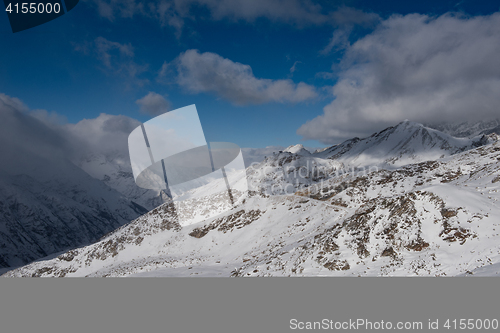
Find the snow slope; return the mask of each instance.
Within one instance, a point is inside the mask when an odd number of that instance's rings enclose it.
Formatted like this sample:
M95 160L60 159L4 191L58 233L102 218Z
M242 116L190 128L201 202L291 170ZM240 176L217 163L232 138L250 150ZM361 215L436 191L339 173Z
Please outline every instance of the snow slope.
M117 125L134 126L133 122L104 115L94 120L86 120L63 129L43 122L11 105L1 104L0 121L0 133L2 162L0 168L0 267L16 267L47 255L94 242L107 233L170 200L163 192L142 189L135 184L126 147L126 130ZM114 138L108 127L109 142L102 146L94 139L103 133L93 135L97 128L118 126L122 131L116 132L125 138L124 144L115 145L121 137ZM245 149L245 153L252 161L261 161L266 154L281 147L269 147L261 149ZM184 187L179 186L174 194L186 196ZM193 216L187 213L185 217L201 219L207 215Z
M121 228L94 244L70 251L55 258L37 262L9 272L4 276L305 276L309 275L322 276L338 275L353 276L407 276L418 275L445 276L482 274L495 275L500 264L500 145L496 136L491 135L489 144L433 161L413 163L394 170L378 170L365 175L345 174L312 184L291 195L270 196L257 194L242 196L234 208L222 214L197 223L181 226L171 205L165 204Z

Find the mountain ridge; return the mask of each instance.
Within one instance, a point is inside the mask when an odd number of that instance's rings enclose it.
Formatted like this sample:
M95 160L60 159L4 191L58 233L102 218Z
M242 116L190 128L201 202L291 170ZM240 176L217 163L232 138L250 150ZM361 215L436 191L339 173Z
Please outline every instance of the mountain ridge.
M349 172L304 183L288 195L253 191L240 197L236 206L223 213L192 224L178 225L168 203L164 204L110 234L95 244L70 251L50 260L36 262L5 274L4 276L275 276L345 275L349 276L378 275L454 275L473 274L487 265L500 263L500 233L496 231L500 217L498 209L500 176L499 172L500 152L498 136L493 134L485 138L457 140L458 144L445 147L449 155L433 160L412 159L414 163L386 169L381 168L362 174ZM288 166L302 167L305 161L321 162L318 157L306 157L283 150L266 159L248 173L250 181L259 168L272 167L283 169ZM416 138L426 137L427 143L441 142L442 135L423 134L422 127L410 123L400 127L419 129ZM325 158L325 167L343 167L337 160ZM388 129L368 138L385 138L392 130ZM198 205L212 204L207 201L198 201ZM278 177L267 179L277 184Z

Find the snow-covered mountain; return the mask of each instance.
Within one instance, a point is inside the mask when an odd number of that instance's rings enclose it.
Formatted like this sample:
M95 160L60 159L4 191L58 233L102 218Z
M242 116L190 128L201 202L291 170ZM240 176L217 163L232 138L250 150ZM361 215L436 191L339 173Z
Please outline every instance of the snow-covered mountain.
M65 148L66 138L34 118L8 105L1 105L0 138L0 154L2 161L0 165L0 267L15 267L50 254L91 243L118 227L147 212L145 208L107 185L103 182L94 178L68 160Z
M134 181L129 157L127 152L116 150L112 150L104 152L87 154L73 162L94 178L100 180L110 187L122 194L127 198L139 204L149 210L153 209L160 205L170 200L164 192L144 189L138 187ZM268 154L269 156L284 148L277 146L272 146L264 148L241 148L246 167L257 164L263 161ZM184 186L177 186L171 189L174 196L186 196ZM297 145L304 149L301 145Z
M249 167L255 164L262 162L267 156L271 156L272 154L284 149L280 146L269 146L265 148L243 148L241 149L245 164L246 167Z
M127 134L140 123L130 118L102 114L95 119L85 119L76 124L60 125L48 122L44 118L28 113L23 105L4 96L0 101L0 139L3 144L0 148L2 159L0 166L0 267L15 267L54 253L94 242L107 233L170 200L163 192L142 189L137 186L133 178L127 147ZM261 162L264 156L282 148L277 146L257 149L242 149L247 161ZM185 189L179 185L174 194L185 195ZM180 211L190 218L194 217L180 206ZM211 203L218 204L213 197ZM193 199L191 203L195 204L198 199ZM195 216L199 219L205 215L199 215Z
M470 121L465 122L453 123L431 124L427 125L427 126L435 129L455 137L469 137L469 138L480 135L487 135L493 133L500 134L500 119L496 119L492 120Z
M361 139L355 138L315 153L314 156L327 159L332 159L356 167L377 166L383 168L392 168L414 163L441 158L485 144L486 137L481 135L471 138L458 138L427 127L421 124L409 121L404 121L393 127L390 127L369 137Z
M144 189L137 186L134 180L130 160L128 154L115 150L104 153L96 154L89 154L80 158L75 164L95 179L101 180L106 185L122 194L125 197L149 210L153 209L170 200L164 192Z
M369 137L361 139L355 138L334 146L318 150L313 153L308 152L302 145L291 146L268 157L261 163L248 169L247 173L251 190L270 195L290 193L328 179L337 177L347 174L364 174L371 171L383 169L392 170L410 164L443 158L488 143L488 138L484 135L471 138L456 138L414 122L404 121L394 127L390 127Z
M287 147L285 150L284 148L284 152L287 152L299 155L305 156L309 156L311 155L310 151L306 150L302 144L296 144L298 145L294 145Z
M239 176L248 178L249 190L267 195L288 194L326 180L348 174L364 174L371 171L383 169L392 170L405 165L443 158L488 143L488 138L483 135L472 138L456 138L414 122L404 121L394 127L390 127L369 137L361 139L355 138L334 146L325 148L311 153L300 144L288 147L282 150L270 152L261 163L254 163L249 166L246 173ZM183 199L200 195L196 193L210 193L214 187L225 188L224 180L212 180L210 184L197 190L184 193L179 192ZM237 179L232 181L238 183Z
M333 171L351 166L365 166L367 162L388 167L369 170L365 173L349 172L326 174L315 177L312 173L289 195L267 195L264 190L241 193L235 206L222 214L191 224L179 224L172 204L164 204L115 231L95 244L70 251L48 260L36 262L5 274L9 276L211 276L342 275L457 275L483 272L496 273L495 267L500 267L500 144L496 135L467 139L456 139L414 123L405 122L365 139L357 139L311 154L297 154L302 150L284 151L269 157L259 165L247 171L250 183L252 178L262 187L286 181L287 172L308 163L309 172L313 162ZM267 173L258 169L282 170L283 177L258 178ZM202 210L213 203L208 198L197 198L196 209ZM219 186L215 183L206 186Z
M41 179L35 175L20 174L0 177L0 218L2 222L0 226L0 267L17 266L48 255L52 253L94 242L104 235L147 211L145 208L127 199L101 182L92 178L80 169L68 162L64 167L64 175L59 174L54 180Z

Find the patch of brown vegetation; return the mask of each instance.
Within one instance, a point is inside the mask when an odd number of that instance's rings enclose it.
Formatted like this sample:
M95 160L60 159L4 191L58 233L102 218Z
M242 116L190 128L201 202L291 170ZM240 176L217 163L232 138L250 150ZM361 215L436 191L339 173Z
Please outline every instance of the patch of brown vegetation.
M455 210L451 209L442 209L441 212L442 217L445 218L450 218L455 216L459 213Z
M442 176L442 178L441 183L448 183L456 179L462 175L461 171L459 170L455 172L448 172Z
M454 242L459 241L462 246L468 239L477 237L477 235L470 230L462 227L452 227L446 219L443 223L443 229L438 236L443 237L444 241L450 242Z
M422 251L425 248L429 247L429 243L426 242L421 239L417 239L419 240L413 241L410 245L404 246L409 250L418 251Z
M237 212L232 214L215 220L211 223L202 228L195 228L189 235L196 238L202 238L211 230L217 229L225 233L234 229L239 229L244 227L250 224L259 218L264 212L258 210L248 210L250 211L241 210Z
M334 270L341 271L339 270L345 271L350 269L350 267L349 263L345 260L333 260L328 262L323 265L324 267L330 270Z
M334 205L343 207L347 208L348 206L349 205L342 200L343 199L337 198L339 199L335 199L331 201L331 204Z
M394 250L393 247L389 247L389 248L384 249L383 253L382 251L381 257L390 257L394 258L398 255L397 254Z
M38 269L33 273L32 273L31 277L40 277L44 275L45 274L51 274L54 270L54 268L52 267L43 267L39 269Z
M75 250L71 250L67 252L58 256L57 259L62 260L60 261L65 261L69 262L73 260L78 253L79 252Z

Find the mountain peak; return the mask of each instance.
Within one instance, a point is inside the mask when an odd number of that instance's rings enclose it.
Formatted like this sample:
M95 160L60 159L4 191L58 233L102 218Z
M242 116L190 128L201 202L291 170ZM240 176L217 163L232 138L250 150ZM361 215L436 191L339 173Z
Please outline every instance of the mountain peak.
M405 120L401 122L394 127L398 128L421 128L425 126L420 123L416 122L405 119Z
M461 138L455 138L449 135L427 127L417 122L411 121L407 119L394 126L389 127L368 137L360 139L357 138L349 140L320 152L316 153L315 156L321 158L333 159L345 164L357 167L375 166L392 168L414 163L430 160L436 160L442 157L451 155L484 144L483 142L477 142L471 139Z
M284 150L284 152L288 152L296 154L305 155L310 155L310 152L304 148L305 147L301 144L295 144L297 145L292 145L288 147Z

